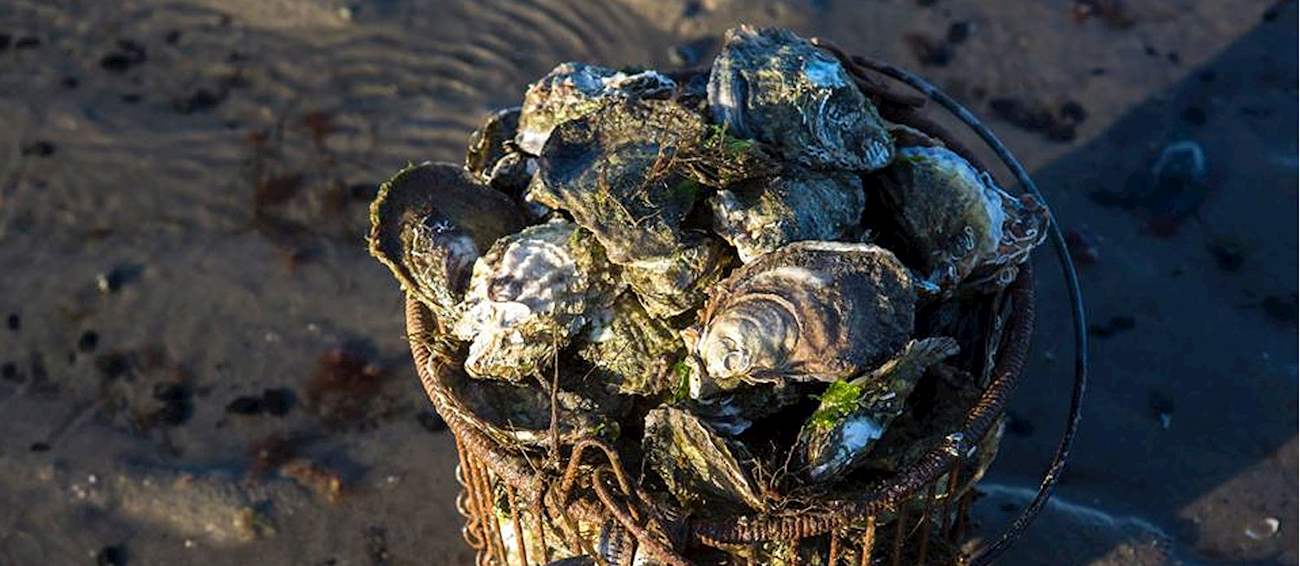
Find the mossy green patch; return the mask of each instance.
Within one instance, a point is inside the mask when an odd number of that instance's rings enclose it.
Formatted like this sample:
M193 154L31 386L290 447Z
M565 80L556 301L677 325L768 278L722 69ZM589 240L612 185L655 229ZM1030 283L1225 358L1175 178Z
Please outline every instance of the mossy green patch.
M684 359L673 364L672 368L673 374L676 378L676 382L672 390L672 395L671 399L673 403L683 401L689 397L689 385L692 372L691 367Z
M823 431L828 430L858 409L862 393L862 387L841 380L832 383L820 397L820 405L810 419L810 423L816 430Z

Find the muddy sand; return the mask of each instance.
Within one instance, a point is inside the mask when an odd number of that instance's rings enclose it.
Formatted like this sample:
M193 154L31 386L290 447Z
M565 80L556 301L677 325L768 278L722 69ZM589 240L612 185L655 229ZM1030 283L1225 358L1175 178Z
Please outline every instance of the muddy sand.
M738 22L784 26L917 69L982 115L1032 171L1074 241L1093 327L1094 369L1082 433L1057 496L1006 564L1297 563L1297 105L1296 6L1291 2L847 0L558 0L484 1L198 0L146 1L7 0L0 10L0 358L0 564L471 564L455 509L454 446L424 399L404 346L399 289L364 249L365 209L377 182L412 160L460 160L467 135L490 110L517 101L526 83L562 60L671 68L708 59L722 31ZM1028 497L1062 428L1071 353L1067 308L1050 253L1038 252L1039 322L1031 366L1013 404L1010 431L975 512L985 537L993 534ZM1140 201L1118 197L1163 146L1190 139L1205 148L1210 188L1160 193Z

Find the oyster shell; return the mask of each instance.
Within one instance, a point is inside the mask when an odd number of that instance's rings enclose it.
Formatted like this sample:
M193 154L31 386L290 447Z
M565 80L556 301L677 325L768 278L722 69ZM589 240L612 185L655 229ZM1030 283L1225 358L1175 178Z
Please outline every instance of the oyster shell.
M686 508L696 508L703 503L701 496L708 495L744 505L756 510L766 510L766 504L746 467L757 466L742 445L727 441L698 418L683 410L671 407L661 407L648 412L645 421L645 434L642 444L649 466L658 473L670 490Z
M675 316L700 306L706 300L706 290L724 277L725 271L734 261L734 257L720 240L702 237L688 243L670 256L645 260L626 265L623 270L623 279L638 296L648 312L655 317L666 318Z
M471 134L465 161L465 169L482 183L517 198L523 194L537 168L535 159L519 151L514 141L517 131L521 110L517 107L500 110L489 116L482 127Z
M677 86L671 79L654 71L644 71L631 74L599 66L573 62L559 64L542 78L530 85L525 93L516 140L522 150L533 155L539 155L555 127L564 122L581 117L598 108L609 99L670 96Z
M615 296L620 285L617 275L590 234L568 221L558 219L541 225L533 226L499 240L475 263L468 290L452 332L461 339L471 341L465 367L472 376L517 381L542 369L569 341L587 321L588 313L608 306Z
M578 355L600 369L608 383L612 385L621 393L653 396L664 392L672 385L668 378L671 363L680 356L682 345L677 332L659 319L650 316L632 293L623 293L610 308L592 318L586 336L586 342L578 351Z
M740 137L751 138L776 146L785 158L813 168L864 171L879 169L889 163L894 153L893 143L878 112L859 90L837 59L786 29L741 26L726 33L723 47L711 70L708 88L709 105L715 121Z
M842 173L821 173L809 171L791 171L774 177L754 179L720 190L707 200L713 212L714 230L735 247L742 262L747 263L790 242L809 240L835 241L843 238L860 222L865 202L861 179L855 175Z
M959 348L955 339L943 337L910 341L899 355L870 373L849 381L838 381L832 384L823 395L818 408L801 429L798 444L801 448L809 479L816 481L828 481L842 476L860 465L893 420L903 412L906 400L926 370L958 352Z
M979 171L956 153L941 147L909 147L899 150L898 157L882 178L882 201L892 212L900 234L906 245L915 252L926 282L949 295L960 285L980 290L992 290L1006 286L1014 279L1020 264L1027 260L1030 252L1046 238L1049 219L1045 204L1031 195L1013 197L998 186L987 173Z
M465 292L472 266L483 250L487 250L497 239L524 227L523 218L518 208L508 197L481 185L458 166L446 163L425 162L419 165L408 166L382 185L370 208L371 229L368 239L369 252L391 270L405 291L411 293L435 313L439 320L449 324L455 307Z
M804 241L789 244L735 270L729 277L716 287L697 324L683 333L689 350L700 359L704 372L690 391L693 398L703 398L744 383L818 380L829 382L851 377L882 363L901 349L913 330L915 297L910 275L891 251L869 244Z

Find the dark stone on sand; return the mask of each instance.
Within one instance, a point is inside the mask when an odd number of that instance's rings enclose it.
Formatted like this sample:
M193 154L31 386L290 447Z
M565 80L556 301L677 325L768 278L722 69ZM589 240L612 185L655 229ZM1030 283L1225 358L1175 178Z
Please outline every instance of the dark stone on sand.
M93 352L97 346L99 341L99 334L93 330L88 330L83 332L78 341L77 347L80 352L85 353Z
M123 73L147 60L147 55L144 47L130 40L118 40L118 49L105 55L100 61L101 68L112 73Z
M182 99L178 99L173 102L173 107L176 112L183 114L191 114L195 113L206 112L221 104L227 96L226 92L216 92L203 88L199 88L189 96Z
M130 370L130 362L128 358L125 354L118 352L114 352L98 356L95 361L95 365L105 380L115 380L125 375Z
M32 452L41 453L49 451L51 447L47 442L33 442L29 447L29 450Z
M1244 251L1241 245L1233 241L1223 238L1216 238L1207 245L1207 249L1213 258L1219 269L1229 272L1235 272L1239 271L1244 263Z
M47 157L53 154L56 149L53 143L43 140L39 140L26 145L21 148L21 154L25 156Z
M11 362L0 364L0 377L7 381L14 382L21 382L22 379L18 372L16 364Z
M0 33L0 52L1 52L9 48L12 40L11 36L8 34Z
M1103 339L1112 337L1124 331L1132 330L1136 325L1135 319L1131 316L1122 315L1112 317L1103 324L1089 326L1089 335Z
M120 545L109 545L102 548L96 556L96 562L97 566L123 566L127 564L127 553L125 547Z
M79 86L80 82L78 78L71 76L67 76L62 79L61 83L64 88L69 89L75 89Z
M967 21L960 21L952 23L949 27L947 34L947 41L952 44L959 44L968 39L973 27L971 23Z
M430 432L435 433L441 432L446 430L447 426L445 422L434 410L426 409L418 412L416 416L419 423L423 428Z
M25 36L14 42L13 46L15 50L29 49L33 49L42 45L42 40L36 37L29 36Z
M1084 122L1087 118L1088 114L1085 108L1078 101L1070 100L1063 103L1060 108L1060 113L1063 118L1077 124Z
M296 396L293 391L287 388L271 388L264 391L262 396L261 403L262 406L268 414L279 417L287 415L296 403Z
M13 331L17 331L21 329L21 318L19 314L15 313L10 313L6 319L6 325L9 330Z
M173 45L177 43L181 36L181 32L178 30L171 30L164 36L164 40L166 44Z
M264 409L261 398L252 396L242 396L233 400L225 406L225 411L230 414L245 415L254 415L262 413Z

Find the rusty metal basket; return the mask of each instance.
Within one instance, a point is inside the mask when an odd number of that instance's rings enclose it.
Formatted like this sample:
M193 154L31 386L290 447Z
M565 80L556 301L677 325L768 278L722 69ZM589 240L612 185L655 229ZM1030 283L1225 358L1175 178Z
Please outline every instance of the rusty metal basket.
M594 438L551 448L550 457L541 464L492 439L452 397L448 381L461 362L440 338L443 332L430 312L411 296L406 299L407 332L418 374L433 404L454 434L459 457L457 479L463 487L456 504L466 520L462 533L482 565L524 566L584 555L599 564L659 563L680 566L699 560L729 564L771 561L771 547L783 549L782 564L988 564L1015 542L1049 497L1065 464L1079 420L1087 366L1086 326L1077 280L1061 233L1053 220L1050 234L1072 301L1076 349L1074 382L1065 430L1033 500L993 543L962 551L979 459L991 459L997 448L987 441L1003 416L1008 399L1021 376L1034 326L1034 272L1027 263L1003 295L1010 313L992 332L1000 332L997 350L990 352L989 383L965 415L961 427L887 481L875 483L846 499L821 502L816 511L759 513L720 517L680 517L641 488L612 447ZM922 79L890 64L846 53L822 39L813 42L837 56L886 118L937 138L985 172L989 170L951 134L919 112L930 101L935 102L973 130L1000 158L1027 192L1042 198L1028 174L993 134L958 103ZM886 78L908 85L925 96L895 92ZM681 79L705 70L677 72Z

